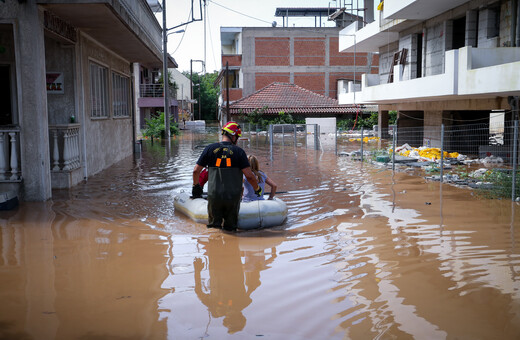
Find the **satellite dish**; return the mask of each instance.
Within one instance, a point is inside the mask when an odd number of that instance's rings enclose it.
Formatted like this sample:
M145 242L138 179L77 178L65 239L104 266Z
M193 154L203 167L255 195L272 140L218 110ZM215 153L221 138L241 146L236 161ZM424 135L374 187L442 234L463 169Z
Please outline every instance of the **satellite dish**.
M272 27L276 27L277 26L277 22L275 21L272 22Z

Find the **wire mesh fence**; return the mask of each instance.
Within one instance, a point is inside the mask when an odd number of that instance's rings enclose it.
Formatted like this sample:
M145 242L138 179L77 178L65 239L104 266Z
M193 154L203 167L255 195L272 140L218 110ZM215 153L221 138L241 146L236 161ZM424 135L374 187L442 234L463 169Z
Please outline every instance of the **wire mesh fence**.
M502 123L461 124L415 127L399 127L391 126L386 129L381 129L375 134L364 135L364 131L352 131L341 134L353 145L347 146L346 151L353 148L357 151L344 152L340 150L338 154L357 155L364 161L369 160L384 163L389 163L393 169L415 167L424 171L429 179L469 186L475 188L481 189L487 194L494 197L509 197L514 200L520 200L520 178L517 174L518 152L518 121L507 121Z
M473 188L482 189L485 193L495 197L506 197L520 201L520 178L517 174L518 152L518 121L508 121L499 123L462 124L458 122L448 126L441 125L413 127L393 126L383 129L361 129L353 131L345 131L337 130L333 133L322 133L318 124L277 124L265 125L242 123L243 130L246 135L257 135L270 145L271 151L278 145L291 145L319 150L335 152L339 156L349 156L356 160L385 164L395 170L415 168L424 172L427 179L468 186Z

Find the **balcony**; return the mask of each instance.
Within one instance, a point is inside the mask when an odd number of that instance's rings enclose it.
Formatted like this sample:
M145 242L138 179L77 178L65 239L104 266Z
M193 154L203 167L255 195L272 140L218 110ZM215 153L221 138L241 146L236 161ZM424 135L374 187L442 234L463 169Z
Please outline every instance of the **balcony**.
M465 47L458 50L445 51L444 73L426 77L407 80L403 79L403 65L394 65L394 79L392 83L380 84L380 75L363 74L362 79L361 90L354 92L354 86L348 84L338 98L340 104L379 104L403 102L412 102L434 100L454 100L463 95L467 98L477 98L512 95L520 90L520 78L517 76L520 70L520 48L499 48L481 49L469 47Z
M384 19L397 19L420 20L425 20L431 18L468 2L468 0L434 0L436 1L428 0L385 0L384 5Z
M242 63L242 55L238 54L226 54L222 55L222 67L224 68L226 67L226 63L228 63L229 67L241 67Z
M49 125L49 131L50 143L49 143L51 159L50 162L51 168L52 188L69 188L77 184L83 179L83 175L81 171L80 132L80 124L63 124L61 125Z
M346 52L350 53L359 52L373 52L378 53L380 47L391 43L399 39L399 33L394 31L390 31L388 27L382 27L381 15L374 21L359 30L359 25L356 21L339 32L339 48L340 52ZM404 20L399 20L393 23L393 25L397 25L404 22ZM386 26L390 25L388 22Z
M19 126L12 125L14 126L3 126L0 130L0 182L18 182L22 181L20 155L20 130Z
M164 92L163 85L161 84L141 84L140 87L140 97L160 98L164 97ZM168 86L169 91L168 93L170 98L176 98L177 96L177 90L172 86Z
M474 94L494 96L517 95L520 90L520 78L518 75L520 72L520 48L516 47L506 48L480 48L464 47L459 50L458 91L458 95L476 95Z

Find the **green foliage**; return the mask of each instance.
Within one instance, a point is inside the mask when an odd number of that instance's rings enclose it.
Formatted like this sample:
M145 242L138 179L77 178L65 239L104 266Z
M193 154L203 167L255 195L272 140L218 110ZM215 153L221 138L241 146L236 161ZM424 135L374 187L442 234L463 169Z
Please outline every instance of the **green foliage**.
M291 114L283 111L280 111L277 116L266 116L265 113L268 107L264 106L263 108L259 109L255 109L254 111L247 114L242 114L239 116L239 120L248 123L252 125L257 125L265 127L271 124L303 124L306 122L300 120L296 120Z
M397 115L397 111L393 110L395 111L389 111L389 125L394 125L396 123Z
M372 129L374 125L378 124L378 112L373 112L367 117L363 118L362 116L358 116L357 122L353 118L337 120L337 128L340 130L352 130L354 127L354 123L356 129L364 128L367 129Z
M153 117L149 119L145 119L146 124L146 128L142 132L144 137L148 137L152 139L157 138L155 139L163 138L165 134L165 117L164 112L160 112L158 116ZM179 135L180 131L177 123L173 121L173 117L170 116L170 135Z
M291 114L287 113L283 112L285 111L280 111L278 114L278 116L272 118L272 120L270 120L270 124L294 124L294 120Z
M203 74L193 73L191 78L193 85L193 98L199 102L199 94L200 96L200 103L194 104L194 117L199 120L199 104L200 106L201 120L217 120L217 111L219 92L219 88L213 85L218 76L218 72L216 72ZM186 77L190 78L190 72L182 72Z
M480 190L480 193L487 197L494 198L511 198L512 194L512 188L513 180L512 171L505 171L498 169L490 169L480 178L483 182L487 182L492 184L490 188ZM520 173L517 173L516 177L515 190L516 196L520 196L520 192L518 191L520 188Z

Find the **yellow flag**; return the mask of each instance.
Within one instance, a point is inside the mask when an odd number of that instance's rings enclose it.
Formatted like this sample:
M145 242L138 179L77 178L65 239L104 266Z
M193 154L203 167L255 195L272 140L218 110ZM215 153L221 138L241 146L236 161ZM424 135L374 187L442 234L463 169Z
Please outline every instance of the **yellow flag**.
M383 8L384 1L381 1L377 7L377 10L381 11Z

